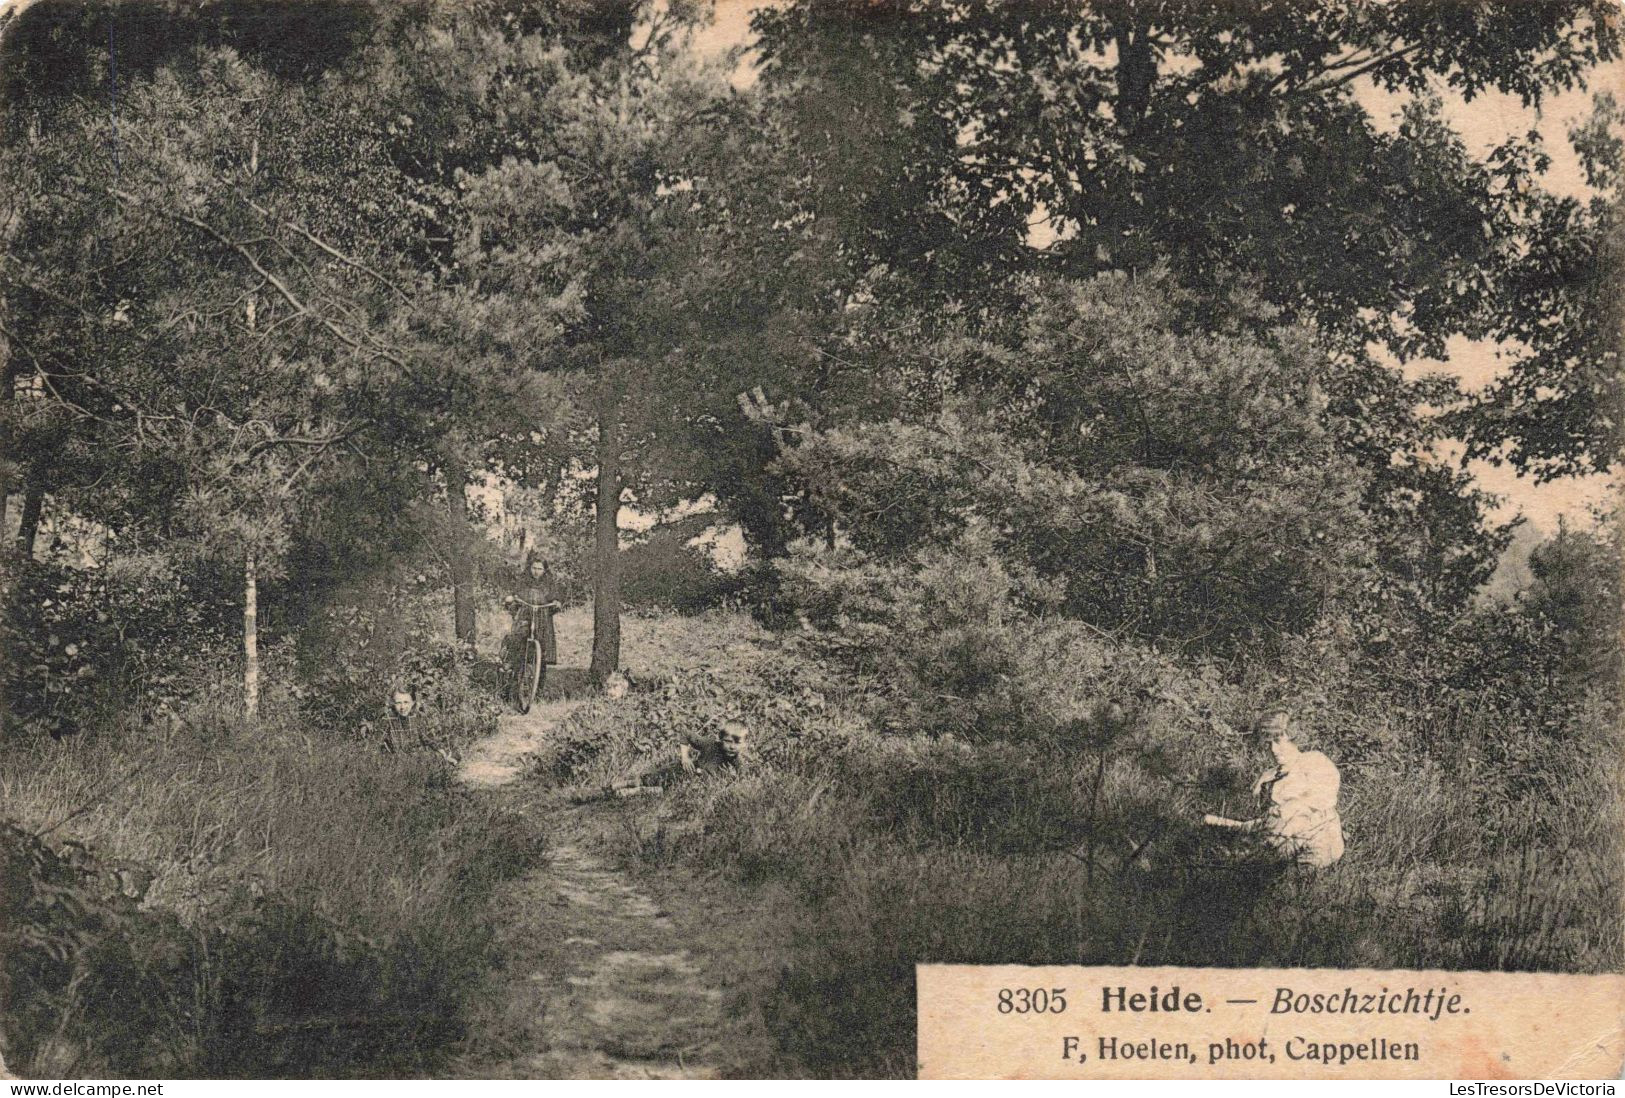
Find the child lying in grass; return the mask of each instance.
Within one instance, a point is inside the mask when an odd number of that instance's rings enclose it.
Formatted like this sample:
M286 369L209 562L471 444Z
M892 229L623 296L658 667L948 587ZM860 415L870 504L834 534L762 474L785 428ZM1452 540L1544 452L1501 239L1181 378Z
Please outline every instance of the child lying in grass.
M747 746L749 730L742 720L730 719L722 722L714 738L695 736L678 745L677 758L657 765L641 773L609 783L592 794L578 794L572 798L578 802L611 796L657 795L678 780L695 775L733 776L748 768L753 762Z

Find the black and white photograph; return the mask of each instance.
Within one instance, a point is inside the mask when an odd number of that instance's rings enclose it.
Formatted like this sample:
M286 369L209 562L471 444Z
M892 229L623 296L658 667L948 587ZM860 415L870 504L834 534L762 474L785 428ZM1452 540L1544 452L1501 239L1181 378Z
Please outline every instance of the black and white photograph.
M920 1073L916 965L1412 972L1443 1005L1450 974L1625 973L1620 449L1625 327L1625 14L1614 0L0 0L0 1078L19 1080L913 1079ZM1165 975L1160 987L999 988L989 1010L1022 1011L1195 1009ZM1412 1047L1381 1037L1324 1078L1383 1077ZM1470 1070L1423 1047L1422 1078ZM1107 1047L1081 1028L1064 1053Z

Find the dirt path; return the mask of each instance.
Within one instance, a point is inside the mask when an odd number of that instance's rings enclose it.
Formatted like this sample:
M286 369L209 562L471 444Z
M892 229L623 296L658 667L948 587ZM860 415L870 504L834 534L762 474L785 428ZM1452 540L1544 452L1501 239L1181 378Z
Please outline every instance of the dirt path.
M481 1077L536 1078L716 1078L720 1073L715 1034L721 1032L722 991L690 944L703 928L697 911L685 919L666 910L624 874L591 852L580 835L583 812L525 778L531 759L547 742L548 732L584 701L565 697L541 700L528 714L503 717L495 734L473 745L458 771L459 782L507 802L539 822L546 835L547 862L506 888L495 908L500 946L506 962L478 1004L486 1016L472 1044L481 1050L461 1064L458 1074ZM580 681L580 673L565 672L558 682Z
M518 884L511 894L504 944L514 965L505 975L505 1016L497 1025L508 1036L509 1048L477 1073L488 1076L531 1078L717 1078L720 1073L713 1043L721 1012L722 995L673 917L623 875L577 845L566 843L550 848L548 867Z
M511 714L501 718L497 732L471 745L458 768L457 780L467 786L494 791L518 781L546 740L547 733L582 703L578 698L539 699L526 715Z

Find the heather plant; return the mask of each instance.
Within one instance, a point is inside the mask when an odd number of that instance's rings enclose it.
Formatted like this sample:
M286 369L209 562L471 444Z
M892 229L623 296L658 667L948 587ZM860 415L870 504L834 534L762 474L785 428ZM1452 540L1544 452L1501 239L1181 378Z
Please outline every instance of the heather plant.
M326 1076L424 1071L466 1035L461 1019L472 989L492 964L491 928L478 917L493 887L528 868L542 852L530 824L451 785L447 762L432 753L384 754L303 725L291 693L271 692L260 722L244 724L228 669L216 688L182 705L175 725L122 736L14 745L0 771L0 788L11 820L1 836L7 876L0 902L0 965L7 995L7 1063L33 1075Z

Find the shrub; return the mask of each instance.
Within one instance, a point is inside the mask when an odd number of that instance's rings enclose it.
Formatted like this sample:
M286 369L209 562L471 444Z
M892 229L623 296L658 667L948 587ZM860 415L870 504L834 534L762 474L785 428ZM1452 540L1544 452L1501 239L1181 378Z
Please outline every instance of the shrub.
M8 734L19 738L44 732L58 737L96 726L103 712L116 712L133 721L170 713L187 692L189 672L196 653L233 649L227 603L206 572L183 573L161 557L125 553L97 569L72 568L9 557L0 594L0 643L4 652L0 683L9 711Z
M656 760L667 760L684 739L713 732L725 718L742 718L753 728L752 751L769 763L799 754L824 752L854 736L865 721L840 701L856 689L849 681L823 670L792 645L777 643L739 614L715 613L696 618L667 618L650 630L656 635L638 646L664 656L661 665L636 669L637 688L620 702L589 700L559 725L538 765L555 781L592 783L619 777ZM659 652L667 635L678 651Z
M692 543L717 521L715 514L705 513L672 524L659 527L625 550L623 554L622 600L627 607L643 611L664 610L680 613L696 613L719 605L737 588L736 578L720 571L706 549Z
M386 714L391 691L402 688L414 689L419 703L418 718L423 734L432 741L460 742L492 730L501 707L473 650L447 637L442 623L450 617L446 600L417 576L399 589L379 577L337 595L299 632L295 691L303 714L313 725L368 736Z

